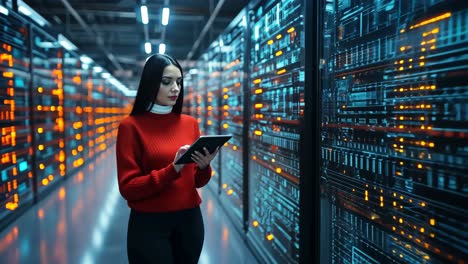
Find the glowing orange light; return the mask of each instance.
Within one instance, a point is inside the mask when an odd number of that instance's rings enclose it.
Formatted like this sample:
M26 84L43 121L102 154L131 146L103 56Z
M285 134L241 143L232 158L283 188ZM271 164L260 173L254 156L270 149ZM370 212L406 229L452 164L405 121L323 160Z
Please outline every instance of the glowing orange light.
M14 77L14 73L12 72L3 72L3 77L9 78L13 78Z
M43 180L42 178L42 185L44 186L48 185L49 182L48 179L44 178Z
M44 210L43 209L39 209L38 212L38 217L39 219L43 219L44 217Z
M451 16L451 14L452 13L448 12L441 15L425 20L415 25L411 26L410 25L410 29L418 28L419 27L436 22L447 18ZM438 31L437 32L434 33L438 33ZM438 30L438 28L436 29Z
M286 69L283 69L276 72L278 73L276 74L280 75L286 72Z

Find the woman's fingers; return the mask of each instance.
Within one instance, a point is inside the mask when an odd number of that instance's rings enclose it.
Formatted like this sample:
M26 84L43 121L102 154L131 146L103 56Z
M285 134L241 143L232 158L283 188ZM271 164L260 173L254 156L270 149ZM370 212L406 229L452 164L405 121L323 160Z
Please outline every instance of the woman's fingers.
M214 158L217 154L220 148L218 146L215 151L212 153L209 152L207 148L203 148L203 150L204 154L200 152L196 151L192 154L192 159L199 167L203 168L209 165L210 163Z

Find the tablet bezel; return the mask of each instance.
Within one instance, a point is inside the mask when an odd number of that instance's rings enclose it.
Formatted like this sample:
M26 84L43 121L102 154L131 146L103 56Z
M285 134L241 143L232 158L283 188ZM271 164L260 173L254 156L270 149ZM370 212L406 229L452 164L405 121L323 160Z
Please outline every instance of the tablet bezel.
M232 138L232 135L203 135L198 138L183 155L182 154L174 164L178 165L183 164L193 163L195 162L191 159L191 155L194 151L198 151L204 154L203 147L206 147L210 153L214 152L218 146L220 147L224 145L228 140Z

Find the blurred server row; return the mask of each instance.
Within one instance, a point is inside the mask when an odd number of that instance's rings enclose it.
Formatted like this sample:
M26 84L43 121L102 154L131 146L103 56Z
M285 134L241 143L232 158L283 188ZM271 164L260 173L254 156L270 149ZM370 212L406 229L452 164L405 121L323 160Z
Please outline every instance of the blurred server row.
M118 123L128 112L128 98L115 87L116 82L109 78L103 78L99 69L93 62L82 63L79 54L62 47L57 36L32 22L12 10L4 10L0 15L0 114L1 144L0 153L1 157L0 178L0 227L17 217L21 211L45 195L65 177L113 144L117 131Z
M467 92L468 4L461 1L421 0L328 0L314 1L290 0L252 1L219 37L212 43L185 77L187 93L185 111L197 117L203 134L232 134L233 138L224 148L213 165L214 175L209 187L217 193L228 214L261 260L267 263L295 263L320 259L322 263L465 263L468 258L468 209L466 205L468 189L467 148L468 96ZM305 257L304 251L315 252Z
M303 56L304 42L303 4L301 0L290 0L286 1L265 1L252 4L244 9L198 60L197 66L191 69L185 78L188 91L185 104L187 112L198 117L203 134L233 134L232 138L213 163L214 174L210 186L219 196L229 215L239 230L248 234L248 240L265 262L272 263L297 263L299 259L299 191L300 174L299 161L300 121L303 114L304 100L304 60Z

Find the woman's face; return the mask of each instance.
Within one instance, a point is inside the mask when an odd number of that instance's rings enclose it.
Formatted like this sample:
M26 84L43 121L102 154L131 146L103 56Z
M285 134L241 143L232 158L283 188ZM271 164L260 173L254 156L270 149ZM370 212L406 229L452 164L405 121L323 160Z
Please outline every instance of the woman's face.
M181 71L177 67L173 65L169 65L164 68L159 91L157 95L155 103L160 105L169 106L174 106L179 95L180 90L180 86L182 79Z

